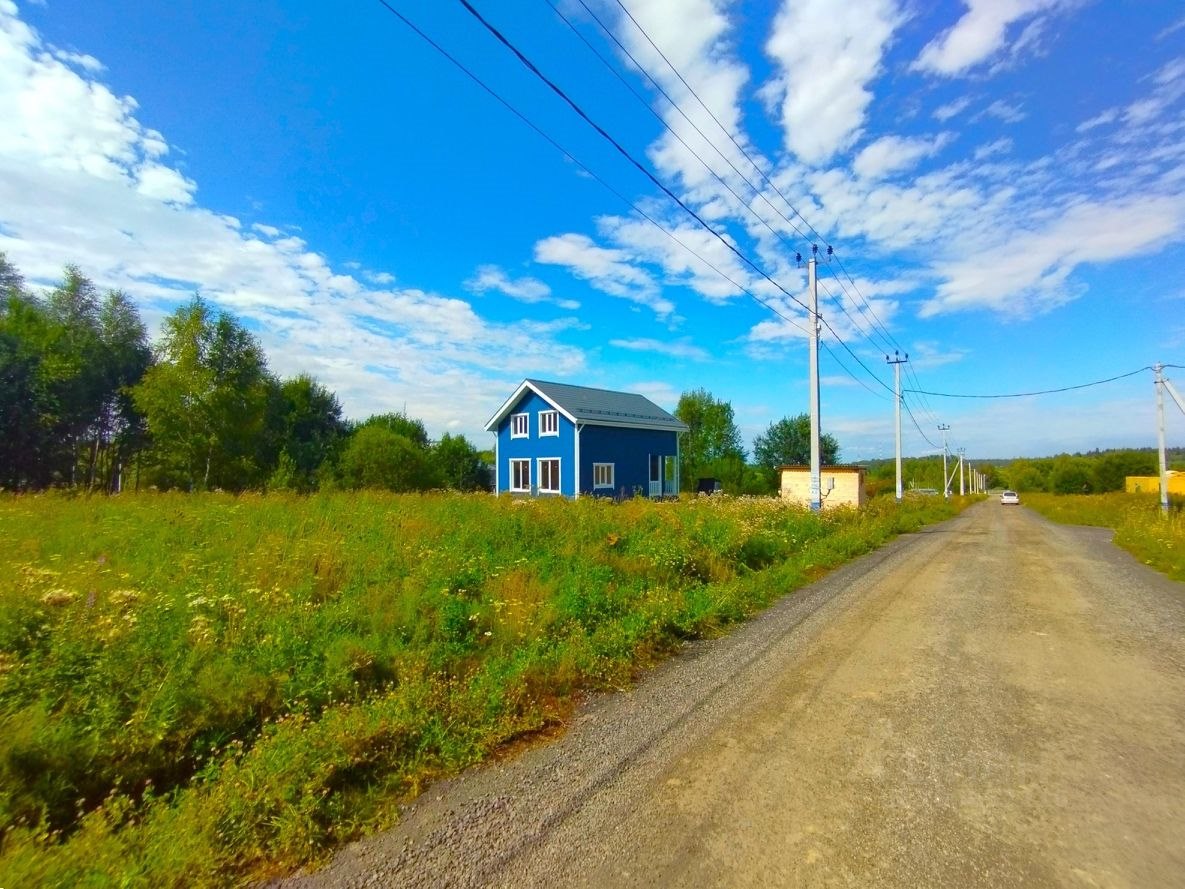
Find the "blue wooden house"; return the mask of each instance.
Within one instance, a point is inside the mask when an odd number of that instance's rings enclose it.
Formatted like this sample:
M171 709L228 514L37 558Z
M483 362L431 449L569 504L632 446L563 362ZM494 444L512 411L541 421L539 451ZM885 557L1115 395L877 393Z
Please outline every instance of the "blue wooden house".
M495 436L496 491L535 496L670 496L679 494L679 436L689 427L641 395L528 379L522 383L485 425Z

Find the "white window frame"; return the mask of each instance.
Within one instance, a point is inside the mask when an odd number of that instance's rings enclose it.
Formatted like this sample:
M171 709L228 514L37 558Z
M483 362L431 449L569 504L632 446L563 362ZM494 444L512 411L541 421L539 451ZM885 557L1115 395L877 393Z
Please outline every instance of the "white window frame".
M529 438L530 430L530 425L529 420L531 416L527 413L517 413L511 415L510 422L510 436L512 439L517 438ZM522 426L521 432L517 427Z
M559 412L556 410L542 411L538 412L539 434L540 437L559 435ZM551 429L547 429L548 425L550 425Z
M530 485L531 473L531 462L529 458L513 458L509 460L509 491L519 493L529 493L531 489ZM516 464L526 464L526 487L516 487Z
M615 485L615 463L592 463L593 481L593 486L594 490L601 489L613 489ZM607 469L608 474L608 478L607 482L598 482L598 470L604 470Z
M561 459L557 457L536 458L536 474L538 489L539 493L557 494L561 493L562 477L562 472ZM555 462L555 472L554 487L544 487L545 474L543 464Z

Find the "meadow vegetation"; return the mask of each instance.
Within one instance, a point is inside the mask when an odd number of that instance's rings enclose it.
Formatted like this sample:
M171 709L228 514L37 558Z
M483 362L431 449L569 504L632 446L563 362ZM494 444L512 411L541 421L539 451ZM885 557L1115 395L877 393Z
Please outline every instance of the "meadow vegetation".
M937 498L882 500L861 511L838 509L818 516L773 499L700 498L677 502L527 501L459 494L407 495L367 492L314 495L153 494L92 497L51 494L0 497L0 886L222 886L316 861L338 844L394 821L400 801L518 737L561 725L580 692L621 687L684 640L711 635L842 562L962 507Z
M1168 515L1161 512L1158 494L1138 494L1110 493L1097 495L1061 496L1046 494L1033 494L1025 496L1024 503L1052 520L1062 523L1086 525L1115 529L1114 542L1151 567L1177 581L1185 581L1185 500L1174 497Z

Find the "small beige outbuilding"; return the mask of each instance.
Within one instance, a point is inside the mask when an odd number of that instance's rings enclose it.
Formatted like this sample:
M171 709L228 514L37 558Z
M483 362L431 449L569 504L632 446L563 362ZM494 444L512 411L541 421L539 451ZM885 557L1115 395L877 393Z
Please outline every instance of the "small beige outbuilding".
M841 505L861 507L866 503L867 497L865 489L865 469L858 466L823 466L820 472L821 501L824 508ZM779 467L781 498L809 506L810 480L810 467L796 465Z

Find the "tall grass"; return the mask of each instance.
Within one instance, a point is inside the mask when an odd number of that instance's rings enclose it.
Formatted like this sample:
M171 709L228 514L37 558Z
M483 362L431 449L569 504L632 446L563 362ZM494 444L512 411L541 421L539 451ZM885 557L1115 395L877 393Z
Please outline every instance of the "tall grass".
M685 639L716 633L827 569L959 508L936 498L814 515L774 500L699 499L672 503L494 499L481 496L351 494L299 497L151 495L85 499L62 496L0 497L0 786L0 886L218 885L315 860L341 842L390 823L396 800L416 794L425 783L474 763L508 740L560 723L580 690L625 686L646 665Z
M1174 498L1168 515L1161 513L1158 494L1128 494L1120 492L1096 495L1068 495L1026 494L1025 503L1052 520L1062 523L1088 525L1115 529L1114 541L1146 564L1178 581L1185 581L1185 505L1180 498Z

